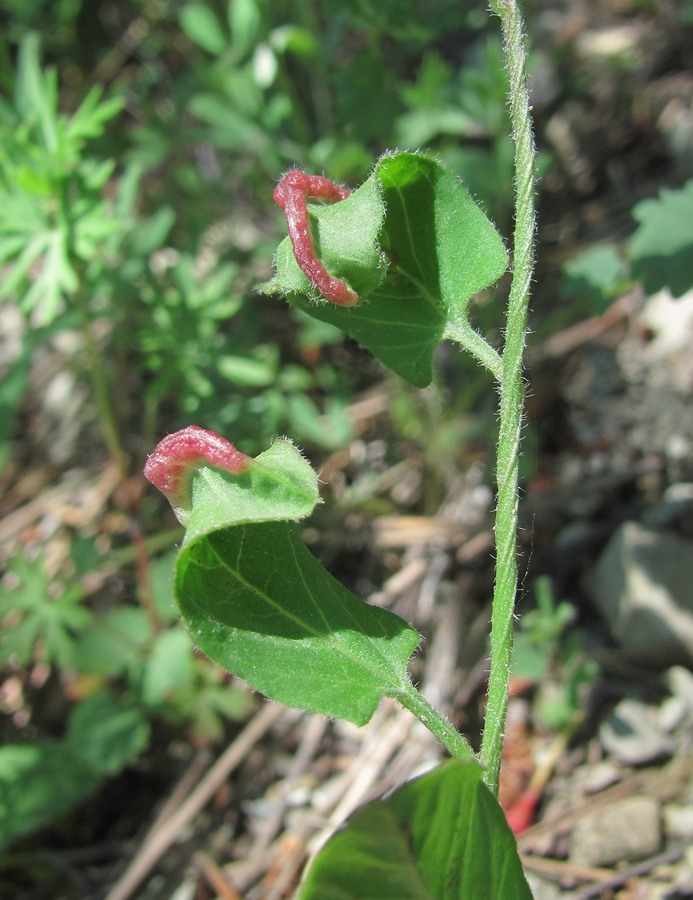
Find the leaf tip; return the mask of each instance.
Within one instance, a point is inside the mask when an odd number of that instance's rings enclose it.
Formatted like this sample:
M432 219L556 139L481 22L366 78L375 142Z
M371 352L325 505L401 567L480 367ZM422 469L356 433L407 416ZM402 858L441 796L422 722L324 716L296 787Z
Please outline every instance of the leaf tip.
M191 505L191 482L193 473L202 466L209 465L237 474L244 472L252 461L250 457L239 451L227 440L214 432L192 425L163 438L149 457L144 468L144 476L166 496L181 524L185 524Z

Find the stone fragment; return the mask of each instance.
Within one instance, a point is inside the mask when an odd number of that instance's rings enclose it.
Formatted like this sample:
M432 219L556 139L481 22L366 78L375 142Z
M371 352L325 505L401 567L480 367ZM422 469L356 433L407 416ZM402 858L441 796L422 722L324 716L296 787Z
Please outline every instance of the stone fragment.
M689 669L679 666L673 666L666 674L666 681L673 695L682 699L686 704L689 710L693 712L693 674Z
M595 794L618 782L622 776L622 770L612 759L606 759L598 763L581 767L584 773L580 779L580 783L585 794Z
M607 807L586 815L576 823L570 838L570 860L573 864L594 867L605 867L646 858L660 851L662 840L659 804L655 798L647 796L635 796L614 802Z
M672 805L668 805L664 810L663 815L667 832L670 835L676 838L685 840L690 846L693 841L693 805L682 806Z
M563 894L559 887L553 883L531 872L527 872L526 877L534 900L561 900Z
M588 588L595 606L603 616L614 638L628 657L639 664L659 668L667 668L676 663L690 666L693 662L693 544L674 535L649 530L634 522L626 522L616 531L599 560L588 583Z
M626 765L641 765L670 756L675 752L676 744L659 726L659 709L630 698L626 698L620 702L600 726L599 735L602 745L607 752Z

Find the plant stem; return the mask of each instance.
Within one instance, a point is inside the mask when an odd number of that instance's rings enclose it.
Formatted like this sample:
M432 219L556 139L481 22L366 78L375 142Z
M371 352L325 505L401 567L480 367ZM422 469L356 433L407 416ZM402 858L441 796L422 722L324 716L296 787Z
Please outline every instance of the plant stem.
M98 348L93 335L92 324L84 295L81 289L77 293L76 298L87 358L87 366L95 397L100 427L111 461L116 465L123 480L127 473L126 455L123 449L103 368L100 361Z
M456 342L474 357L486 368L491 372L497 381L501 381L503 373L502 359L498 353L486 340L482 335L475 331L467 319L466 312L464 317L457 321L449 323L445 331L444 338Z
M496 578L492 611L491 656L486 717L482 741L481 758L486 767L484 778L490 789L497 794L507 706L512 656L514 603L517 587L517 544L518 468L524 393L522 369L530 289L534 258L535 211L534 201L535 181L534 173L535 155L527 82L522 17L516 0L492 0L492 8L501 20L509 78L509 107L515 147L515 226L513 242L513 276L507 309L505 343L503 351L497 467L496 552Z
M465 759L476 756L466 740L461 734L439 711L434 708L412 684L408 683L405 687L390 695L416 716L429 731L443 744L453 757Z

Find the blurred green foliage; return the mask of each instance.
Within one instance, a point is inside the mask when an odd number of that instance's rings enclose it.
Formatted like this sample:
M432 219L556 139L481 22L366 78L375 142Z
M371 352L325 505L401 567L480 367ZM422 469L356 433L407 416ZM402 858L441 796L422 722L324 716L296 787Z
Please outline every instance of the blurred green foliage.
M424 12L416 5L358 2L237 0L176 4L146 0L107 8L77 2L49 3L36 0L17 10L10 2L0 6L7 20L0 52L0 77L7 97L0 105L0 259L5 268L2 296L18 304L26 316L25 343L35 345L39 327L54 323L69 329L99 325L99 376L128 393L114 405L131 411L146 446L164 429L189 422L230 432L245 450L256 451L275 433L287 432L303 443L336 448L351 431L343 411L360 373L333 374L326 334L312 329L313 344L306 349L304 320L253 294L253 286L267 274L273 238L265 222L282 223L271 202L272 185L284 168L294 163L348 182L362 181L383 148L430 146L465 178L473 194L502 224L508 225L511 163L500 47L485 37L486 13L439 0ZM11 423L26 388L28 353L20 353L4 380L0 403ZM116 409L116 432L130 425ZM105 424L104 398L97 396L99 417ZM6 453L10 424L0 435Z
M20 836L58 818L91 793L105 777L115 775L149 746L151 721L158 719L187 729L191 740L207 743L218 740L224 733L225 721L243 719L255 704L247 692L233 688L224 672L197 655L173 602L171 579L173 553L167 553L154 560L150 567L150 595L137 606L116 606L99 612L87 605L87 592L81 577L94 570L95 558L76 542L77 550L72 560L84 559L86 571L77 570L68 582L47 574L45 560L16 556L0 589L0 616L3 626L0 642L0 663L17 670L30 669L35 662L54 665L72 683L72 693L82 697L71 710L64 738L5 745L0 751L0 848Z
M680 297L693 287L693 180L689 180L680 190L663 189L657 198L644 200L634 206L633 215L639 225L628 246L628 254L633 263L634 272L649 293L654 293L668 286L674 297Z
M689 180L682 187L675 189L662 189L657 197L643 200L635 204L630 213L638 224L630 239L621 249L613 244L598 243L564 263L559 288L561 295L572 307L576 316L599 315L615 300L638 282L649 296L667 288L676 299L693 288L693 180Z
M565 601L556 602L550 579L542 575L535 582L534 590L536 605L532 610L523 613L515 639L513 654L513 676L533 682L538 686L537 714L545 727L552 731L574 727L585 705L585 692L600 674L598 664L587 655L581 633L571 627L577 618L575 606Z
M360 371L336 329L256 293L255 286L269 277L272 253L285 224L271 197L280 173L294 164L355 185L366 178L379 154L389 147L432 149L465 178L472 193L502 226L508 226L511 163L499 46L488 38L486 9L461 9L457 0L434 0L430 3L318 0L137 0L105 4L74 0L0 1L0 303L20 311L22 341L0 361L0 465L12 457L34 360L65 331L79 337L69 363L78 379L90 378L95 416L112 457L138 464L162 434L192 422L230 435L241 448L256 454L277 434L288 433L306 448L336 449L352 436L347 404L375 372L370 362ZM171 553L153 557L146 581L134 577L131 548L115 551L131 587L128 603L109 595L106 563L92 538L73 530L69 558L61 568L33 548L16 552L0 585L0 664L23 677L41 665L60 675L73 703L62 737L32 720L30 742L21 726L0 753L0 844L7 843L61 816L147 748L155 722L182 728L197 742L221 739L228 721L246 716L250 700L193 650L170 596ZM142 505L143 527L155 530L161 511L150 496Z
M563 268L563 277L560 287L562 295L570 301L576 301L582 314L589 313L596 315L602 313L627 285L627 266L622 256L615 247L609 245L595 244L589 250L567 262Z
M507 237L511 229L512 163L500 46L485 5L441 0L121 0L108 3L73 0L0 0L0 303L21 310L22 342L0 361L0 466L13 453L34 359L64 331L82 335L70 363L80 379L92 372L95 415L103 420L96 384L105 382L119 441L132 459L130 475L162 434L193 422L225 433L253 456L278 434L288 433L309 452L339 449L352 435L347 405L377 370L331 327L256 293L254 286L269 278L273 249L285 226L271 193L283 170L295 165L353 185L364 180L385 148L429 149L457 174ZM0 589L0 660L7 670L24 673L41 663L77 679L86 705L76 720L87 744L109 718L123 723L122 753L81 785L87 790L134 758L148 740L151 722L174 723L202 741L222 737L226 720L244 715L248 701L191 650L169 595L170 555L155 556L151 568L153 607L132 588L128 605L111 604L107 589L87 590L83 577L103 565L87 539L72 533L74 572L49 573L45 558L15 555ZM601 312L636 276L652 287L668 283L677 292L690 286L689 186L635 207L639 230L625 253L601 245L566 264L560 289L576 318ZM427 452L428 507L435 510L463 436L471 453L487 444L494 417L469 412L486 393L487 381L460 357L449 358L442 349L437 389L421 395L395 386L390 421L399 438ZM71 717L67 737L37 742L34 760L12 743L0 761L0 778L15 778L25 792L28 810L3 832L8 840L62 812L84 794L54 793L60 773L75 772ZM580 684L583 655L567 641L565 604L541 603L518 640L532 663L551 673L563 658L569 692ZM497 303L477 304L473 315L487 336L497 328ZM159 529L162 509L150 496L142 505L145 530ZM554 722L573 714L575 692L561 698ZM690 20L690 2L680 14Z

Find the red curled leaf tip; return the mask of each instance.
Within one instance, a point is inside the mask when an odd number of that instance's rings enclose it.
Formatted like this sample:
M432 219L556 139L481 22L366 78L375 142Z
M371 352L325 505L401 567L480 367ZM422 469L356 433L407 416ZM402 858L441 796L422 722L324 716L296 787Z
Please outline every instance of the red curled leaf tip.
M329 274L315 254L307 207L307 199L335 202L346 199L351 192L348 188L340 186L321 176L308 175L297 169L293 169L283 176L274 192L274 201L284 210L288 231L296 261L313 286L318 290L323 298L338 305L346 307L354 306L358 301L358 296L344 281Z
M169 435L162 439L148 459L144 468L145 477L166 496L180 521L184 521L191 506L190 487L192 473L206 464L237 474L246 470L252 459L238 450L227 440L214 432L193 425Z

